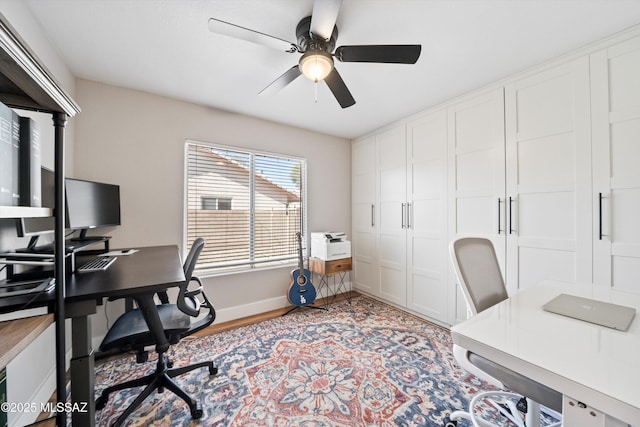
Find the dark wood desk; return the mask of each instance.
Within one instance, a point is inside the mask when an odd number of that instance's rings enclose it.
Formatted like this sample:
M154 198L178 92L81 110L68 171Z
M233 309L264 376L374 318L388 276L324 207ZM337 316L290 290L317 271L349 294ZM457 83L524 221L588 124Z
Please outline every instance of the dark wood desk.
M101 305L104 298L122 298L155 292L182 283L185 279L177 245L138 248L138 252L131 255L120 256L107 270L98 272L74 273L67 277L65 293L65 316L72 319L72 357L70 366L71 376L71 394L73 403L86 404L87 412L72 412L72 421L74 426L95 426L94 385L94 358L92 346L91 321L90 315L96 313L98 305ZM20 309L47 306L53 309L54 299L54 292L50 292L31 301L28 307L24 307L25 302L29 301L29 297L0 298L0 311L8 311ZM79 252L77 259L79 265L96 256L84 256Z
M116 260L106 271L81 273L76 272L67 278L65 301L70 302L82 301L90 299L116 298L127 297L140 292L151 292L163 289L169 286L177 285L185 280L177 245L136 248L139 252L129 255L118 256ZM95 258L95 254L85 258L80 251L77 255L78 267L91 258Z

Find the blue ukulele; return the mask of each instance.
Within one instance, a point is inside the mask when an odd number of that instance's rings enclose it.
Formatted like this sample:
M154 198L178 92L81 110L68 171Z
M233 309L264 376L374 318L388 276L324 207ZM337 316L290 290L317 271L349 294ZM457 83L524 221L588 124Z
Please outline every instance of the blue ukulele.
M298 269L294 269L291 273L292 278L288 293L288 299L291 304L298 306L306 306L313 303L316 298L316 291L311 281L311 273L308 269L304 269L302 251L301 233L299 231L296 235L298 244L299 260Z

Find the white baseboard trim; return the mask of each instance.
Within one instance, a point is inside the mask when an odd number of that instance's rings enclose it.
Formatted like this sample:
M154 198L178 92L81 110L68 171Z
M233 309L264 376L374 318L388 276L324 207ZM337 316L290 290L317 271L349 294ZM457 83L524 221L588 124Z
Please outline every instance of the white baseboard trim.
M263 300L247 304L216 310L216 318L214 324L235 320L250 316L264 313L273 310L279 309L290 305L286 296L282 296L266 300ZM98 349L105 335L92 336L92 346L94 350Z
M273 310L279 309L290 305L286 296L281 296L248 304L216 310L216 318L215 323L221 323L267 312Z

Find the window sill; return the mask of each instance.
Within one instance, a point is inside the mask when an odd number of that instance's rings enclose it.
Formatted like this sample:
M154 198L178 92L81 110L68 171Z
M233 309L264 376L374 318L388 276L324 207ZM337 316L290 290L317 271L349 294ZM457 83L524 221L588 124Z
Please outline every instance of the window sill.
M292 270L297 268L298 264L295 262L289 262L281 264L265 266L261 266L253 268L239 267L232 267L225 269L216 269L218 270L207 269L195 270L193 275L202 278L225 276L240 274L248 274L256 272L261 272L269 270L281 269L285 269L287 268Z

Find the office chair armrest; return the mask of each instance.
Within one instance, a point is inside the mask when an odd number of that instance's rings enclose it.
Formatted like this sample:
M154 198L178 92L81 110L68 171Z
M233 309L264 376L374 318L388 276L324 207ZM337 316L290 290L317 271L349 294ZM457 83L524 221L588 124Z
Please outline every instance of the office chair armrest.
M203 293L203 287L201 282L198 277L192 277L190 281L182 286L181 285L180 293L177 300L177 305L180 310L184 313L190 316L195 317L199 316L200 312L201 302L196 296ZM189 290L187 289L191 281L195 281L200 285L195 289ZM190 300L193 306L186 303L187 300Z
M216 313L215 309L213 305L209 300L206 293L202 292L202 296L204 300L201 306L206 307L209 311L207 315L197 321L192 323L189 331L189 335L197 332L205 328L214 322L216 318Z
M200 278L195 276L192 276L191 281L194 281L198 283L198 287L194 289L188 290L186 290L185 295L187 297L193 297L196 295L202 294L203 292L203 286ZM187 284L187 288L188 286L190 284Z

